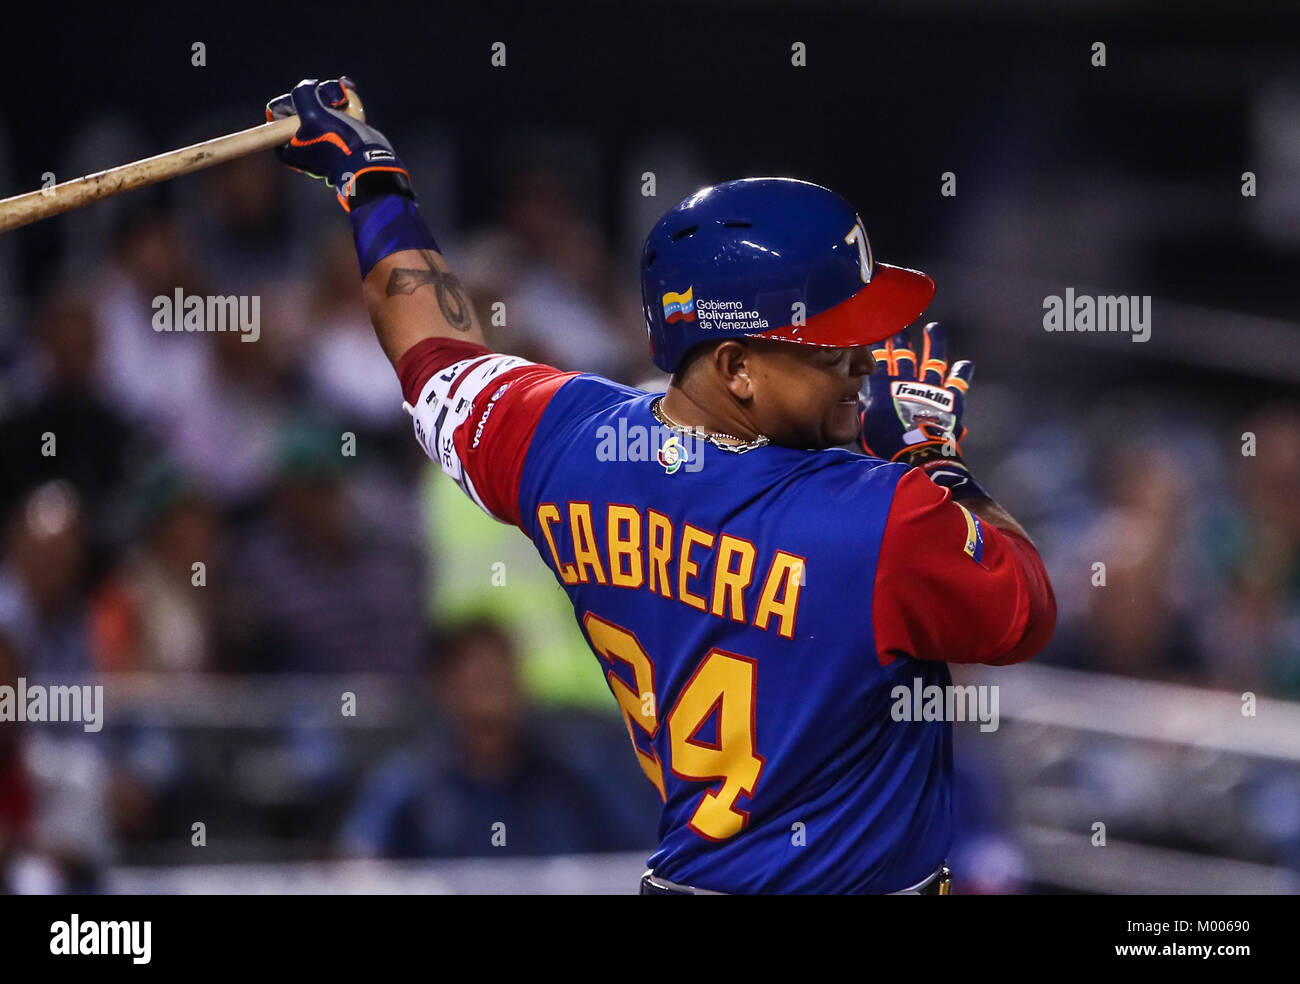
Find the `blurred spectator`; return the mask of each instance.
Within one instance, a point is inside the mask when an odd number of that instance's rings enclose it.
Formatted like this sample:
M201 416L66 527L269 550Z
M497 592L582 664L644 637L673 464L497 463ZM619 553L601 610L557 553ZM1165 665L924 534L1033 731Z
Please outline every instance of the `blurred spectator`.
M466 623L440 646L433 675L438 702L446 716L446 735L433 735L383 765L371 775L341 834L342 850L353 857L424 858L493 855L538 855L631 850L649 847L644 826L627 823L597 777L582 774L553 753L544 729L528 719L528 708L519 683L516 657L508 636L491 621Z
M272 154L252 154L205 171L191 187L196 195L181 208L185 229L214 281L222 285L222 292L257 293L269 271L283 271L301 247L293 238L289 212L288 180L291 176ZM202 121L207 133L231 132L249 124L246 114L217 114Z
M1186 529L1185 511L1188 489L1183 471L1160 450L1115 449L1109 493L1112 504L1098 519L1086 550L1087 556L1105 564L1105 585L1090 586L1083 665L1091 669L1146 677L1184 675L1196 669L1196 652L1188 615L1179 604L1178 583ZM1091 576L1091 562L1085 568Z
M402 398L397 376L377 341L362 300L355 249L349 236L343 231L327 238L321 246L319 269L311 291L307 321L312 326L306 345L306 374L309 390L323 408L342 419L354 430L401 432L403 439L409 439L409 419L401 412Z
M502 192L499 223L473 236L457 259L457 273L470 291L496 349L569 369L593 372L623 380L644 369L648 357L644 349L644 331L634 283L611 263L613 249L581 207L571 180L560 168L545 163L521 166L508 176ZM493 304L504 302L504 319L493 319Z
M22 731L16 722L1 722L0 727L0 894L14 890L11 882L12 866L16 858L28 848L32 832L31 828L35 810L33 782L22 755ZM10 639L0 633L0 686L15 687L20 674L19 656Z
M424 571L413 530L396 539L383 527L365 520L353 499L340 437L307 425L294 425L281 436L269 514L237 531L231 561L233 602L224 617L234 625L235 649L244 670L356 672L360 671L415 672L420 665L424 631L421 611Z
M146 451L132 427L104 395L99 379L101 335L89 302L66 283L47 293L34 318L36 360L29 375L25 402L0 423L0 443L7 451L0 463L0 499L6 509L37 484L57 478L68 479L86 505L87 519L96 545L102 548L123 534L116 521L120 490L129 470Z
M172 416L174 424L168 436L169 451L178 463L191 472L220 507L237 507L246 504L263 490L275 467L278 436L290 419L293 396L287 367L282 364L263 316L262 333L256 342L240 332L223 332L195 337L210 350L211 359L206 371L191 378Z
M0 569L0 631L5 631L24 654L32 674L60 674L84 672L90 668L89 643L84 578L87 549L85 522L79 499L69 483L59 480L42 485L30 493L11 517L6 532L5 562Z
M1255 435L1255 455L1240 457L1238 510L1213 531L1216 566L1226 574L1218 602L1205 612L1200 631L1214 655L1213 679L1220 684L1257 690L1300 699L1300 512L1296 505L1300 490L1300 409L1293 405L1264 407L1245 422L1243 430Z
M188 294L200 293L190 247L171 212L156 203L124 214L113 233L110 258L102 269L91 273L91 296L96 297L96 319L102 329L102 358L97 365L104 393L130 417L160 434L170 431L195 382L206 370L209 353L205 333L154 331L154 297L173 296L178 287Z
M112 854L107 793L111 772L98 747L75 725L67 726L9 721L0 723L0 893L34 894L92 892L100 888L100 871ZM0 686L14 687L27 670L21 653L11 638L0 632Z
M215 510L200 491L173 469L157 466L135 492L136 538L122 561L99 588L93 602L94 652L99 667L110 670L197 671L211 668L214 656L214 598L220 590L221 569L217 551L218 524ZM196 574L194 564L204 565Z
M585 707L605 717L619 714L601 668L574 617L572 603L530 540L486 514L434 465L427 465L424 488L430 554L436 559L438 576L434 577L431 610L436 624L448 624L489 617L511 633L519 647L520 676L530 698L550 706Z

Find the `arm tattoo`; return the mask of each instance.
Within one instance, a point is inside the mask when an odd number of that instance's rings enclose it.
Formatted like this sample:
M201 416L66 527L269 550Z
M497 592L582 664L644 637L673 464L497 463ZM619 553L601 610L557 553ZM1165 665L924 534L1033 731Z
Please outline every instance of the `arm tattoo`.
M433 252L427 249L419 251L426 265L426 269L397 268L392 271L386 287L386 296L390 297L400 294L411 294L423 286L432 285L435 291L439 308L444 318L456 331L467 332L473 327L472 307L464 288L453 274L447 269L441 269L436 265Z

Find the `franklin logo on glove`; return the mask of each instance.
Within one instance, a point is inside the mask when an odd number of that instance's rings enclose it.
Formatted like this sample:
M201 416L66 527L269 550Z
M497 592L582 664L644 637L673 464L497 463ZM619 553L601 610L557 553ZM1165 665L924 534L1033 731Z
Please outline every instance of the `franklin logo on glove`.
M951 412L954 405L955 399L953 394L939 387L901 381L897 381L892 384L892 392L895 399L906 399L923 403L928 403L945 412Z

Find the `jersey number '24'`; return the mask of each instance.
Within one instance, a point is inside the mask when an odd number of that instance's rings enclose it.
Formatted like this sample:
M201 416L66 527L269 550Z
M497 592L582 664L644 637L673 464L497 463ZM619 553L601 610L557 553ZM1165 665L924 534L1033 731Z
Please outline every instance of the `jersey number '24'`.
M757 662L741 655L714 648L706 654L667 715L669 766L674 776L689 782L721 783L720 787L704 791L688 826L703 838L720 842L744 830L750 815L735 805L740 794L751 798L764 766L764 758L755 752L756 734L755 707ZM656 703L655 664L634 633L588 611L582 625L598 656L612 665L623 664L632 670L635 690L610 668L605 674L621 708L641 767L666 802L664 766L652 744L646 749L638 742L637 731L653 742L661 727ZM716 731L713 741L701 739L698 732L716 714Z

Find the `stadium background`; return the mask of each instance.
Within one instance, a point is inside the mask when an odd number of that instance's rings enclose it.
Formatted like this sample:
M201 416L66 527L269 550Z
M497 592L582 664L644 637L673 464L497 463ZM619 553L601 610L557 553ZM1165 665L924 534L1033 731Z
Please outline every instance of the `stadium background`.
M926 269L940 286L931 310L977 365L967 453L983 482L1034 533L1054 578L1062 617L1052 646L1029 666L960 676L1002 686L999 731L957 726L960 836L951 859L964 891L1294 891L1300 866L1300 334L1300 29L1285 5L1072 4L1047 15L1031 3L664 4L650 11L603 3L445 11L418 3L269 19L260 4L132 17L100 6L53 34L18 16L3 69L11 98L0 105L0 193L15 193L255 123L265 100L306 75L346 71L414 173L425 211L449 258L480 304L505 301L508 325L488 330L497 348L652 386L636 283L638 244L659 213L701 185L738 176L785 173L834 186L860 207L878 259ZM527 540L477 514L420 456L359 300L347 225L325 190L261 155L0 238L0 677L104 683L105 729L0 724L0 885L11 891L630 891L655 835L655 796L639 772L599 670ZM1072 286L1081 293L1153 295L1152 339L1045 333L1041 301ZM150 298L175 291L261 298L261 339L152 332ZM507 845L494 848L485 828L506 820ZM807 44L807 68L790 66L792 42ZM1244 691L1260 696L1258 716L1241 717ZM942 172L957 175L957 196L939 195ZM1242 197L1242 171L1257 174L1258 195ZM193 561L206 563L206 587L190 586ZM494 41L506 43L506 68L488 62ZM1091 66L1092 42L1106 42L1106 67ZM44 432L57 434L57 456L38 453ZM339 713L343 692L357 695L356 717ZM344 432L356 435L356 456L338 453Z

